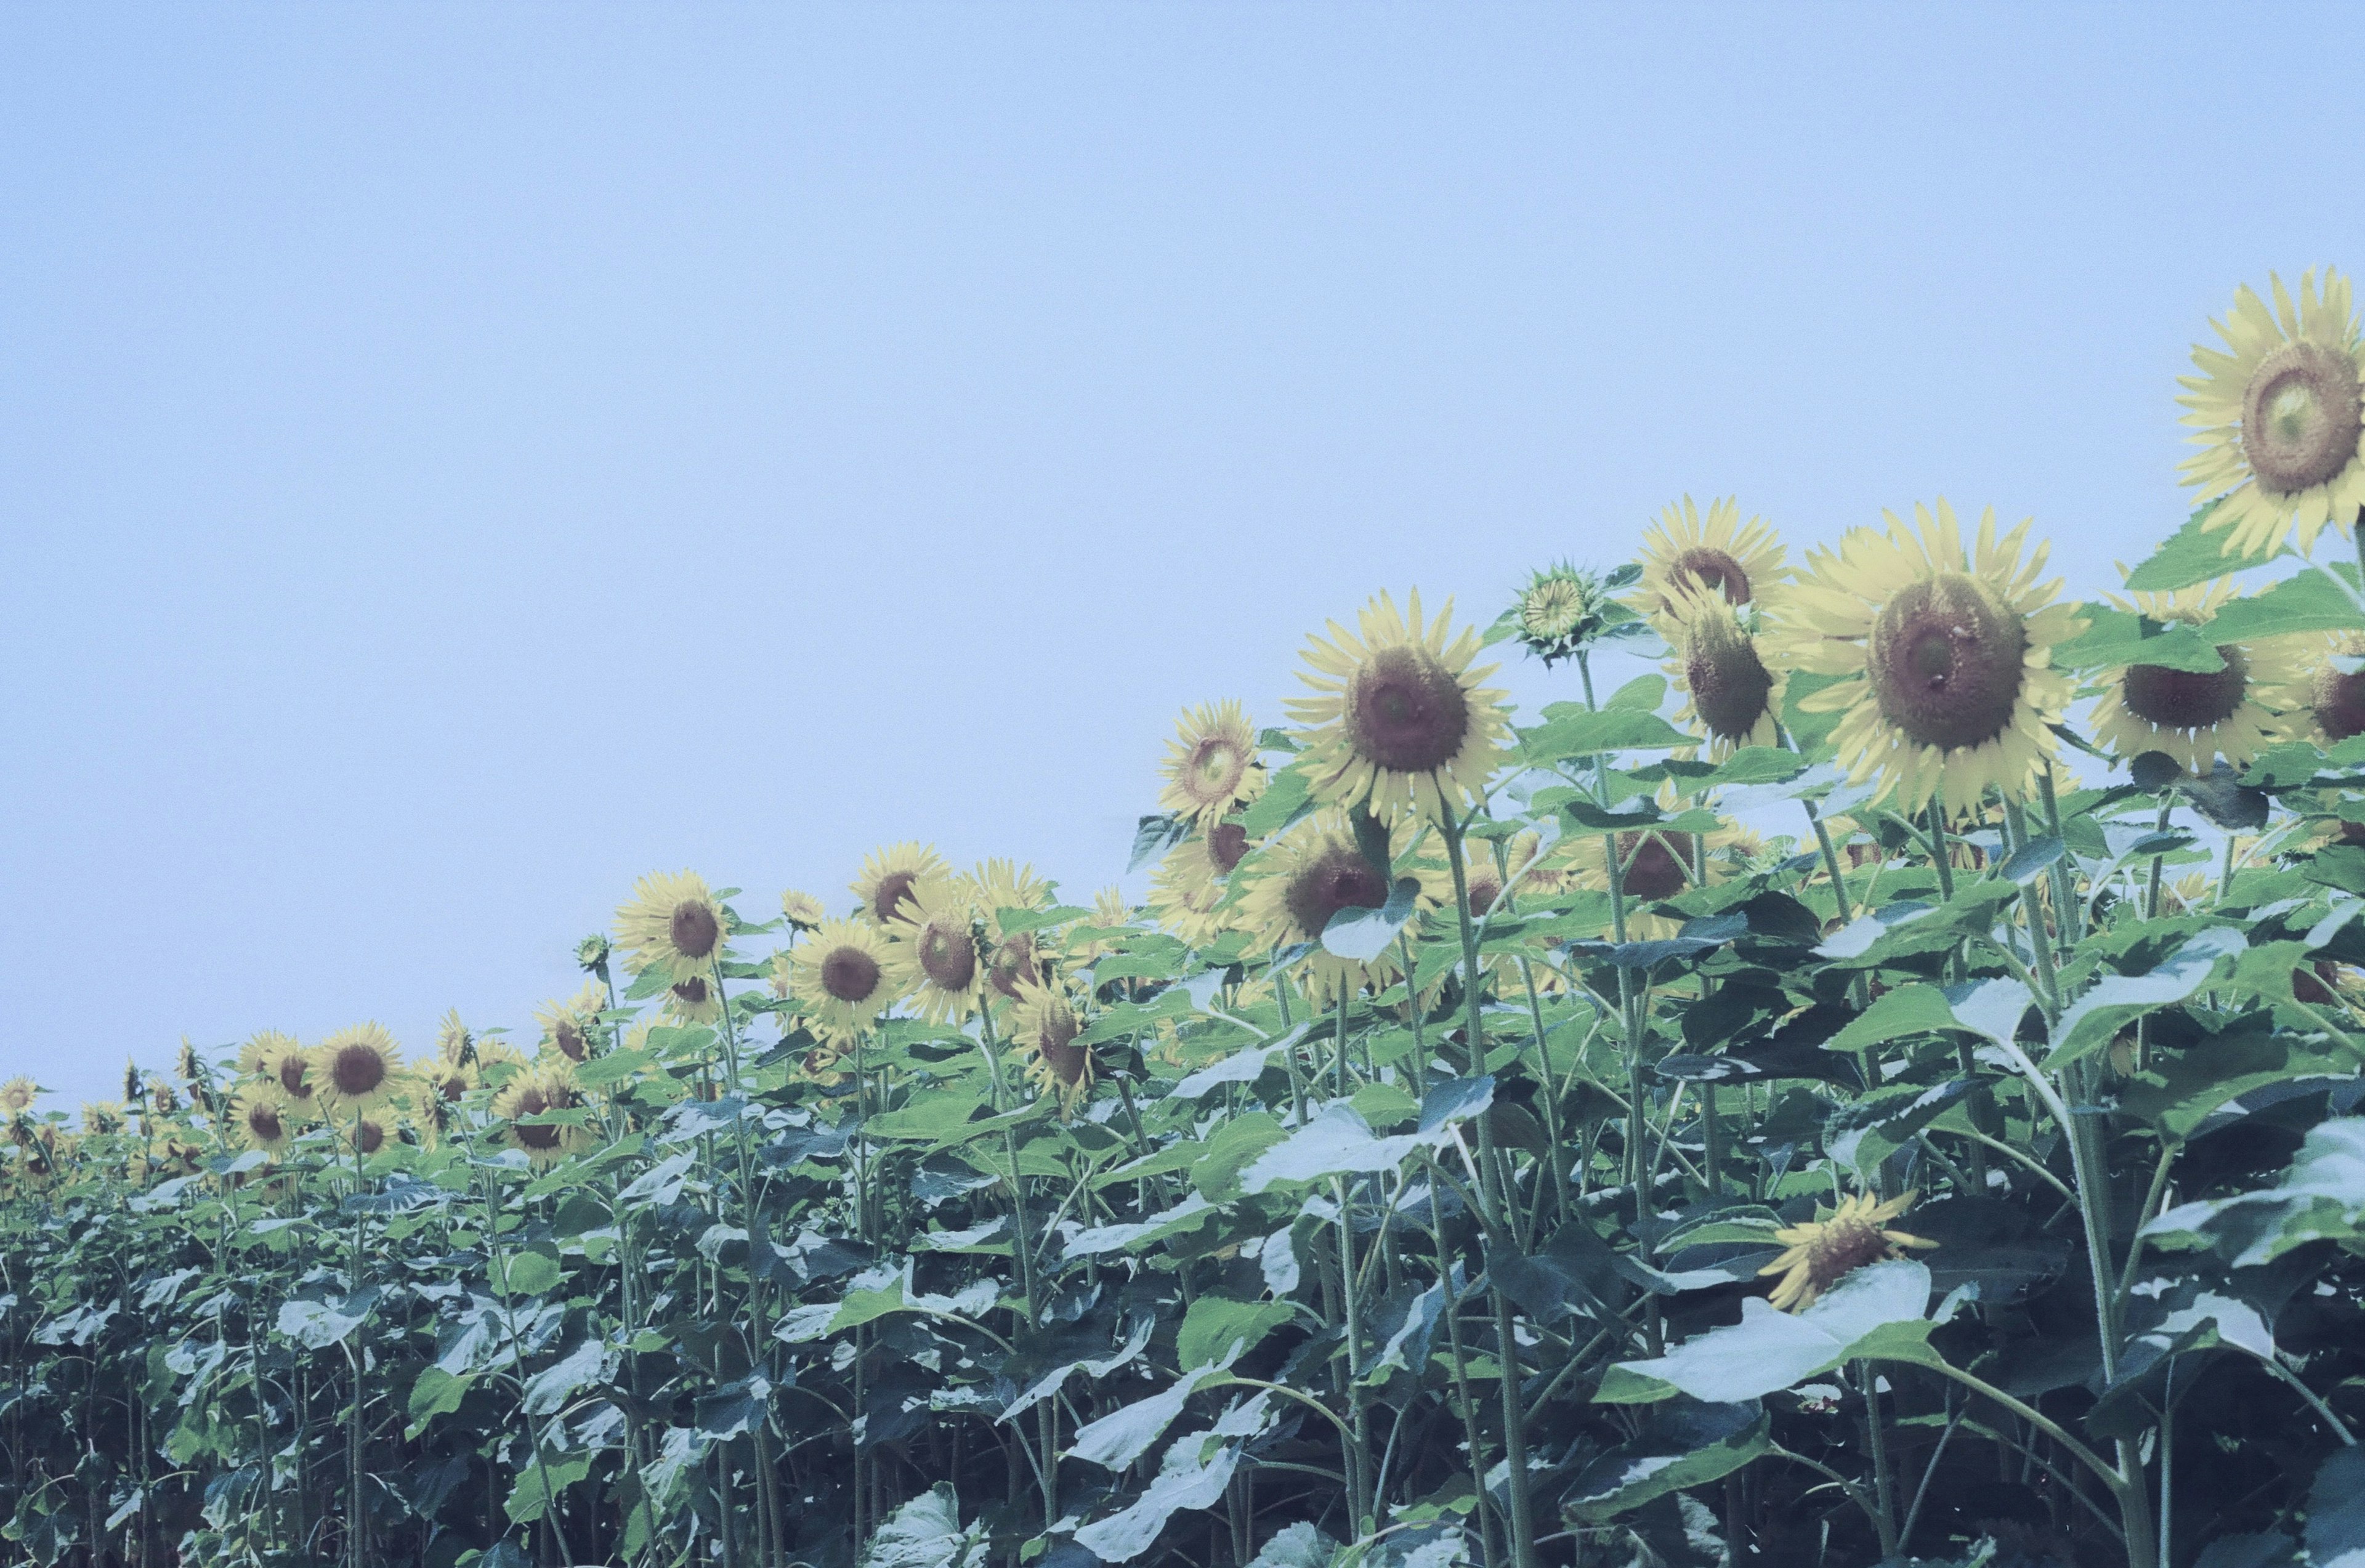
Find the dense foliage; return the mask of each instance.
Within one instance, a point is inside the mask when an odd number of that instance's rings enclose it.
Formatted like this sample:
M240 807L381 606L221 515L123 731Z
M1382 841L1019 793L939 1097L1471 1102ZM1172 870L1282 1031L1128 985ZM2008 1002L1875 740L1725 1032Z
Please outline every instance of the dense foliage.
M49 1564L686 1563L940 1568L1184 1562L1279 1568L1721 1563L2328 1564L2365 1554L2365 616L2355 566L2306 553L2357 532L2359 339L2343 283L2268 308L2246 292L2187 400L2204 436L2201 510L2108 600L2060 601L2020 533L1967 539L1944 505L1787 566L1778 542L1727 508L1669 510L1633 567L1540 572L1483 640L1547 659L1568 694L1519 725L1471 665L1482 639L1384 599L1313 644L1292 725L1256 731L1229 705L1187 713L1134 861L1159 867L1149 905L1077 904L1006 862L958 874L916 845L873 857L843 919L798 892L760 921L692 875L653 877L580 953L588 990L544 1009L534 1056L454 1020L411 1062L375 1026L204 1053L68 1125L12 1082L0 1234L0 1513L13 1558ZM1601 656L1664 646L1669 667L1596 697ZM2264 588L2203 587L2259 565Z

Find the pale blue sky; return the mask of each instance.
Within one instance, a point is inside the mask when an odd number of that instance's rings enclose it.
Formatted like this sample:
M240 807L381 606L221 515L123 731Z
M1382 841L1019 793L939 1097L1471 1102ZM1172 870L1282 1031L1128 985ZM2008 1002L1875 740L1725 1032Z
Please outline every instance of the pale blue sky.
M1117 875L1176 709L1228 695L1276 722L1305 633L1407 584L1490 619L1524 570L1556 555L1614 562L1668 498L1736 492L1802 544L1935 494L2039 520L2076 591L2097 592L2180 518L2174 375L2237 281L2365 259L2350 75L2365 21L2338 9L1339 6L16 6L0 13L0 1069L96 1095L134 1055L377 1017L421 1050L442 1009L525 1030L534 1003L576 983L569 952L648 868L697 868L764 915L787 884L838 900L862 853L891 838L1029 858L1081 894ZM1530 707L1574 683L1513 665L1510 685Z

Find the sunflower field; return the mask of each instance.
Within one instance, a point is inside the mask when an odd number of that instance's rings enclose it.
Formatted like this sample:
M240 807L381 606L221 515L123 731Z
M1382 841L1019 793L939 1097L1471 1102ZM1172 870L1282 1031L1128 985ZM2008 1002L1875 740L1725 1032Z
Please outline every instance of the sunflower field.
M70 1121L25 1077L0 1087L0 1540L27 1563L814 1568L1540 1568L1907 1562L2247 1568L2365 1561L2365 344L2343 276L2238 294L2183 386L2196 511L2100 598L2066 593L2034 532L1935 502L1798 555L1731 501L1667 508L1628 566L1541 570L1491 624L1384 593L1308 641L1302 696L1265 728L1230 701L1186 711L1132 850L1151 890L1071 902L1025 865L952 866L918 842L881 848L839 898L746 896L689 873L650 875L577 956L585 983L514 1034L462 1021L407 1047L376 1025L199 1050ZM1544 660L1564 699L1515 716L1486 659ZM1597 688L1611 658L1664 669Z

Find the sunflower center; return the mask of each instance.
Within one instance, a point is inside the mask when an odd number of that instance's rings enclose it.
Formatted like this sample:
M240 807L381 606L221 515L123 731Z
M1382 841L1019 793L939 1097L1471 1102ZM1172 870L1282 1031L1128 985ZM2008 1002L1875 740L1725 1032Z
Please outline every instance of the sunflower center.
M1476 871L1466 879L1467 908L1474 918L1485 915L1493 906L1501 893L1503 884L1491 869Z
M1530 588L1520 609L1521 625L1530 634L1548 640L1565 638L1575 632L1584 609L1584 599L1575 584L1564 578L1553 578Z
M256 1104L249 1108L246 1120L249 1129L256 1138L268 1142L279 1140L284 1135L283 1124L275 1108L266 1104Z
M539 1150L556 1148L563 1130L555 1125L516 1125L514 1118L544 1114L555 1108L552 1099L542 1091L528 1089L521 1094L516 1104L512 1130L519 1143L527 1148Z
M822 961L821 978L824 990L833 998L844 1002L859 1003L868 1001L877 989L880 973L880 964L870 954L857 947L848 946L836 948Z
M336 1092L342 1097L357 1098L375 1092L387 1079L387 1064L384 1056L373 1047L357 1043L341 1047L331 1059L329 1077Z
M875 917L882 924L891 920L907 918L900 911L916 879L915 874L908 871L891 871L881 878L873 895L872 907Z
M713 910L701 901L690 900L678 904L670 918L669 935L672 945L684 958L701 960L713 952L720 935L719 924Z
M1449 763L1460 750L1469 731L1468 702L1452 673L1423 647L1400 645L1378 649L1351 675L1345 700L1346 726L1357 754L1376 767L1396 772L1425 773Z
M298 1100L308 1100L312 1094L312 1088L307 1081L307 1064L303 1058L291 1053L281 1059L277 1073L277 1077L283 1091L292 1098Z
M673 985L670 989L673 995L686 1004L691 1006L702 1005L707 1000L708 989L703 978L692 977Z
M1295 924L1310 939L1319 939L1332 916L1347 907L1379 908L1385 904L1391 890L1386 880L1351 845L1333 844L1292 877L1283 900Z
M2286 495L2307 489L2333 478L2356 456L2360 430L2365 430L2365 407L2355 365L2347 354L2314 342L2285 342L2262 360L2245 391L2240 434L2245 455L2265 489Z
M455 1103L461 1099L466 1088L466 1081L460 1073L454 1072L443 1075L438 1084L438 1092L443 1101Z
M1237 790L1247 768L1247 759L1231 741L1220 736L1205 736L1196 744L1189 759L1188 771L1196 796L1207 801L1228 799Z
M2247 661L2237 647L2223 644L2216 649L2225 666L2214 673L2191 672L2147 665L2130 666L2122 677L2122 700L2128 711L2158 729L2196 730L2211 727L2232 716L2240 708L2247 689Z
M1883 606L1869 636L1867 671L1882 717L1915 745L1949 751L1990 742L2009 727L2023 685L2027 634L2021 618L1982 584L1961 573L1946 573L1911 583Z
M1745 570L1738 560L1726 552L1700 544L1685 550L1676 555L1669 570L1669 579L1680 588L1719 591L1730 605L1746 604L1752 599L1752 585Z
M580 1063L588 1058L588 1045L584 1033L572 1018L560 1020L554 1031L554 1041L560 1051L571 1060ZM702 1000L703 980L694 979L694 982L701 987L701 996L697 1000ZM678 991L681 989L678 986L674 989Z
M1244 828L1237 823L1220 823L1208 832L1206 837L1206 855L1216 875L1228 876L1245 856L1249 847L1249 839Z
M1082 1026L1072 1013L1061 1008L1052 1010L1038 1027L1035 1045L1042 1059L1061 1084L1072 1087L1082 1080L1090 1058L1087 1048L1072 1044Z
M2338 742L2365 732L2365 671L2345 675L2328 663L2318 669L2312 682L2311 702L2316 721L2327 738Z
M974 979L978 965L976 945L967 929L952 929L932 921L922 932L918 946L918 964L923 972L937 988L954 992L966 989Z
M1851 1219L1831 1222L1810 1245L1808 1260L1811 1278L1818 1291L1828 1289L1855 1269L1886 1259L1891 1252L1890 1245L1877 1227Z
M1626 868L1620 885L1625 896L1649 902L1659 902L1675 896L1687 885L1689 879L1686 862L1668 845L1668 835L1628 834L1619 835L1618 849ZM1696 835L1676 834L1672 836L1687 857L1693 846Z
M1731 740L1747 736L1765 715L1773 682L1756 651L1753 640L1721 615L1703 616L1686 641L1685 680L1694 711L1713 738Z
M1019 933L1003 940L994 950L988 975L989 983L997 993L1014 1000L1017 998L1021 983L1034 979L1034 941L1030 933Z

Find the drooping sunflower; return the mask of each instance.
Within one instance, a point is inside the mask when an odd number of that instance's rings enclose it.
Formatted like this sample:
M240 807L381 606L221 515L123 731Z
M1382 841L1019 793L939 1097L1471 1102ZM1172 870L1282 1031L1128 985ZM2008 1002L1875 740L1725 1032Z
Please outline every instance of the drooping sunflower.
M2124 759L2150 750L2167 754L2192 772L2207 773L2218 756L2239 767L2285 733L2287 713L2303 725L2308 692L2293 639L2277 638L2216 646L2224 667L2209 674L2135 663L2109 671L2090 721L2096 737ZM2113 595L2113 602L2152 620L2204 629L2225 602L2236 596L2233 583L2222 580L2166 593L2135 593L2132 604Z
M1026 1059L1026 1074L1044 1092L1057 1095L1064 1113L1070 1110L1088 1094L1097 1074L1091 1047L1075 1043L1083 1026L1075 1006L1063 989L1031 983L1023 986L1010 1023L1012 1045Z
M1758 606L1761 610L1774 602L1789 574L1784 564L1786 552L1770 526L1755 516L1743 523L1735 497L1713 501L1704 521L1691 497L1662 509L1654 524L1644 534L1642 548L1642 579L1630 603L1674 643L1676 608L1685 598L1703 593L1721 598L1729 607Z
M589 1127L564 1123L537 1124L526 1118L586 1110L588 1101L566 1063L554 1061L518 1076L495 1097L491 1112L503 1122L502 1137L507 1146L522 1151L537 1168L553 1164L590 1147L596 1140Z
M1863 1193L1844 1198L1835 1209L1818 1209L1814 1221L1777 1230L1774 1238L1788 1249L1758 1271L1762 1275L1783 1274L1772 1294L1771 1305L1783 1311L1800 1312L1855 1268L1903 1256L1902 1249L1932 1249L1936 1242L1883 1226L1910 1208L1918 1194L1910 1191L1885 1202Z
M790 955L796 1009L819 1037L846 1042L867 1028L897 1000L890 970L890 941L876 924L862 919L827 921Z
M992 993L1005 1000L1015 1001L1022 985L1046 980L1056 947L1045 940L1044 933L1029 930L1014 930L1003 935L990 932L987 957L986 985Z
M1027 865L999 857L981 861L966 878L975 906L986 924L987 987L997 995L1014 1001L1022 980L1041 978L1059 944L1052 933L1003 919L1004 912L1030 912L1039 909L1052 893L1052 885Z
M2336 743L2365 733L2365 634L2343 633L2319 655L2305 676L2306 715L2326 743Z
M888 949L889 983L893 991L910 1000L920 1015L931 1022L958 1025L977 1010L984 985L987 964L977 937L978 917L970 884L949 879L915 883L902 906L911 919L892 928Z
M556 1054L577 1065L589 1058L599 1029L599 1016L605 1003L605 989L592 980L569 998L547 1001L535 1009L535 1018L541 1026L540 1049L544 1055ZM702 974L676 975L677 985L694 980L703 989L707 979Z
M1393 945L1370 963L1340 958L1319 945L1331 917L1349 908L1376 909L1384 906L1393 890L1392 880L1409 877L1419 883L1416 910L1437 908L1451 894L1447 872L1433 865L1398 860L1386 876L1362 855L1342 812L1324 812L1308 818L1272 842L1260 856L1254 885L1245 894L1246 924L1274 952L1305 943L1313 946L1304 964L1308 993L1322 1005L1368 984L1381 990L1402 975L1402 965Z
M1758 651L1754 609L1737 610L1715 593L1676 591L1667 599L1666 636L1674 655L1664 668L1686 700L1677 719L1708 741L1710 759L1722 760L1743 746L1771 746L1779 744L1779 717L1787 686L1787 675L1769 668Z
M1467 628L1453 635L1451 603L1426 624L1416 589L1404 614L1384 592L1360 611L1358 635L1331 622L1328 637L1310 637L1301 678L1317 695L1288 701L1291 719L1308 729L1306 750L1316 798L1345 806L1363 802L1384 818L1412 808L1435 815L1477 798L1505 754L1508 725L1501 692L1479 685L1496 667L1469 668L1481 645L1477 633Z
M1168 743L1168 755L1161 770L1165 780L1158 801L1160 805L1201 823L1216 820L1252 802L1262 790L1266 774L1258 759L1255 730L1239 701L1227 700L1186 709L1178 720L1176 738Z
M403 1064L400 1048L388 1030L373 1022L344 1028L327 1037L310 1055L310 1078L317 1084L319 1112L331 1122L349 1124L357 1114L365 1114L389 1103L398 1089L398 1076Z
M243 1086L232 1100L229 1132L237 1145L275 1155L289 1147L297 1123L287 1114L285 1097L271 1084L259 1083Z
M1992 508L1983 515L1974 549L1967 553L1953 509L1941 498L1933 510L1917 505L1911 529L1890 512L1888 531L1854 528L1834 550L1817 550L1810 559L1810 577L1786 589L1773 653L1797 669L1844 678L1803 699L1804 709L1843 714L1833 734L1841 763L1859 783L1878 774L1883 793L1911 811L1935 798L1956 811L1976 803L1990 786L2017 800L2057 750L2052 730L2074 693L2071 679L2051 666L2052 649L2083 628L2073 606L2052 603L2059 584L2037 580L2049 549L2041 543L2022 559L2027 522L1997 539Z
M28 1110L40 1092L38 1083L29 1076L19 1074L0 1084L0 1114L14 1115Z
M906 918L902 906L912 888L922 879L934 879L948 875L951 869L933 847L909 840L875 850L865 860L850 889L860 902L862 916L880 927Z
M677 978L661 997L662 1008L668 1017L681 1024L698 1025L713 1024L722 1018L722 1001L717 988L703 976L691 975Z
M784 915L794 932L802 933L817 928L827 917L825 907L817 896L797 890L789 890L783 893L781 902Z
M2191 442L2202 449L2179 465L2185 483L2219 502L2202 525L2206 532L2226 531L2225 552L2256 557L2272 554L2292 536L2305 554L2326 524L2353 530L2365 498L2365 342L2352 311L2350 279L2327 268L2319 293L2313 271L2303 275L2295 302L2278 276L2270 276L2273 310L2247 286L2237 288L2233 309L2224 322L2212 322L2226 348L2195 345L2192 359L2201 375L2181 377L2183 422L2198 430Z
M625 968L636 976L656 966L668 969L677 980L709 974L729 935L729 917L702 878L690 871L646 874L636 881L633 897L618 909L615 920L618 939L626 950Z
M1160 928L1194 948L1206 946L1233 926L1232 913L1221 908L1227 888L1215 868L1207 840L1193 838L1166 852L1154 873L1147 908Z
M437 1036L437 1058L445 1063L459 1064L472 1059L473 1035L461 1018L456 1008L450 1008L439 1022Z

